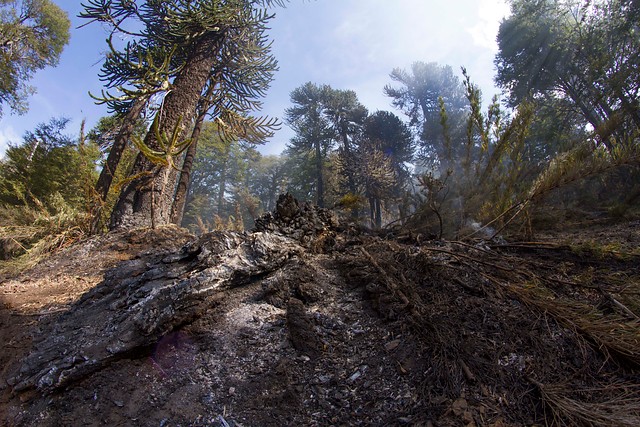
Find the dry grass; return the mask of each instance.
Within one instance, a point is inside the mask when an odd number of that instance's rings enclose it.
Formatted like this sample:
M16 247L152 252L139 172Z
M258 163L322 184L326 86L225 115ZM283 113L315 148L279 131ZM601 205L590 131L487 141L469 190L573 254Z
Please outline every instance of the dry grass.
M551 411L554 424L564 426L605 426L636 427L640 425L640 385L628 383L613 384L600 387L577 389L571 384L555 384L547 385L535 383L545 403ZM580 396L585 396L581 400Z
M520 301L540 311L550 314L563 325L580 333L588 338L598 346L600 350L611 356L620 357L635 365L640 367L640 321L617 313L605 314L597 308L578 302L560 298L549 298L548 293L544 294L534 289L511 286L510 289Z
M4 223L11 225L0 226L0 240L14 242L22 248L24 253L17 257L4 261L0 261L0 273L9 274L15 274L31 267L53 252L69 246L88 235L90 227L90 219L88 214L73 209L66 205L62 205L54 214L45 209L35 209L22 206L18 207L3 208L0 216L9 221Z

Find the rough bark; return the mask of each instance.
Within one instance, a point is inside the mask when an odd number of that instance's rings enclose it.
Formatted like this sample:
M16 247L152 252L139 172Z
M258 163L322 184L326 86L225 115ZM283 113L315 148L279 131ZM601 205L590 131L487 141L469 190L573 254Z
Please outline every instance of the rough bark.
M179 226L181 225L183 218L191 183L190 178L193 165L197 151L198 140L201 132L206 115L212 105L210 100L217 86L216 82L220 81L223 72L219 71L212 74L205 96L200 99L197 111L198 111L191 137L192 141L186 152L180 174L172 207L171 216L171 222Z
M124 263L106 275L104 282L89 292L68 312L38 338L30 355L25 358L19 371L9 382L17 392L35 388L43 392L53 391L102 368L111 362L141 351L175 329L196 319L211 303L210 296L226 289L244 285L281 267L293 256L302 254L302 248L294 240L275 233L252 233L217 232L202 236L199 240L187 245L177 254L157 254Z
M105 165L102 170L96 184L96 191L102 201L106 200L116 170L127 143L130 139L137 121L147 104L148 98L144 97L136 100L129 111L122 120L122 125L115 138L106 161Z
M123 119L122 125L114 140L105 164L100 174L97 182L95 188L98 198L97 202L92 211L93 217L91 227L92 233L97 233L101 226L101 221L103 205L107 198L116 171L127 143L130 139L136 125L138 119L147 105L148 97L144 97L136 100L129 111Z
M192 138L192 142L188 148L185 155L180 174L171 212L171 222L179 226L181 225L183 217L190 185L190 177L197 150L197 146L205 115L205 113L200 113L197 118L191 138Z
M124 187L112 215L110 229L129 228L167 224L171 223L171 215L177 178L177 170L168 167L159 168L153 164L140 153L136 159L131 176L136 178ZM193 52L186 62L180 73L173 82L172 89L167 95L159 112L160 116L159 132L171 135L179 122L183 128L179 139L187 138L188 126L194 117L197 105L203 90L209 79L220 49L222 36L215 34L205 36L197 42ZM148 132L144 142L149 147L158 147L155 132Z

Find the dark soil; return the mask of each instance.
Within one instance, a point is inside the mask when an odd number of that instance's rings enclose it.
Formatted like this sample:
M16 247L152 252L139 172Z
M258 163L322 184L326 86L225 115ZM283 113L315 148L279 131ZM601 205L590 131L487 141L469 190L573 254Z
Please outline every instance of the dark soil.
M268 426L421 425L426 426L639 425L640 347L640 256L640 223L627 223L547 237L538 243L416 242L408 236L384 238L352 231L337 232L321 245L312 245L277 271L245 285L213 294L200 317L171 331L152 345L136 349L96 372L53 392L15 391L7 381L21 369L23 359L32 351L32 339L55 323L122 261L175 253L192 237L180 229L141 230L93 238L65 250L17 277L5 278L0 285L0 367L0 426Z

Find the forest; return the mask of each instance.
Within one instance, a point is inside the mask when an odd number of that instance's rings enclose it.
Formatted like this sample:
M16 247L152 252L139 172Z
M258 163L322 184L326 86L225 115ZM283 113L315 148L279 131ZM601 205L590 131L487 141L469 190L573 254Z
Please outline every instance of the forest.
M109 31L99 75L105 89L90 96L110 112L92 128L72 133L65 118L50 118L8 148L0 163L0 297L2 338L16 346L2 358L2 425L66 424L88 416L79 400L118 392L107 376L147 375L144 393L163 395L149 404L165 411L151 416L141 398L114 397L111 403L126 416L101 407L113 425L566 425L631 426L640 424L640 320L640 2L635 0L509 0L511 14L500 22L494 80L502 95L486 99L468 71L417 57L409 68L391 68L383 91L393 109L371 111L353 90L310 81L292 90L284 118L261 115L261 108L278 68L268 27L286 0L111 1L85 0L81 17L85 25L101 25ZM65 12L49 0L25 0L0 3L0 114L25 111L33 72L56 64L69 38L70 22ZM259 147L285 125L295 133L280 155L262 155ZM196 405L175 399L188 387L203 395ZM45 296L25 290L39 280L51 287ZM255 376L244 381L243 361L250 360ZM236 373L205 371L216 364ZM278 345L281 329L289 344ZM207 345L227 349L208 353Z
M216 229L250 229L256 217L274 209L277 195L287 192L323 207L334 207L356 224L375 229L408 224L428 236L457 236L472 224L490 224L497 230L507 225L531 238L536 222L555 222L553 215L606 215L623 217L638 204L637 135L639 129L636 4L526 1L512 3L512 15L499 26L496 83L506 96L483 101L481 91L464 69L459 73L446 64L417 61L408 69L394 68L383 90L396 110L370 112L355 92L309 81L289 94L291 104L282 119L259 116L260 106L277 69L277 60L271 53L267 25L274 16L266 11L271 2L216 4L160 6L144 3L138 6L97 1L86 4L82 17L91 25L109 25L108 53L100 71L106 90L93 96L114 114L102 118L94 128L69 137L65 118L53 118L25 135L22 142L7 150L0 173L0 195L3 223L13 226L4 238L18 243L12 250L28 249L45 236L73 231L83 235L130 226L176 224L200 233ZM6 81L5 104L15 109L26 84L20 67L36 69L46 64L22 64L8 57L5 64L15 67L15 81ZM261 155L257 148L281 126L289 126L296 133L280 156ZM53 61L65 44L63 35L59 46L44 46ZM208 40L190 36L214 27ZM118 39L123 33L131 39L124 46ZM64 35L64 29L52 26L49 31ZM206 56L197 52L206 41Z

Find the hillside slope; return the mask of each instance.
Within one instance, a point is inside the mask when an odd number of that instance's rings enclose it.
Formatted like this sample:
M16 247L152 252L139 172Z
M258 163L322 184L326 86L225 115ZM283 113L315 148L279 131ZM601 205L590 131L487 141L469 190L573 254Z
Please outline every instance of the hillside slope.
M486 242L418 242L410 236L376 236L340 226L330 212L282 197L275 213L262 218L255 233L214 232L197 239L180 229L137 230L93 238L61 252L30 271L0 283L0 338L5 345L0 358L0 425L15 426L101 425L164 426L403 425L465 426L570 425L640 425L640 258L630 250L640 244L640 224L629 223L593 232L591 243L572 244L569 236L544 243L490 245ZM612 240L625 242L614 251L604 249Z

